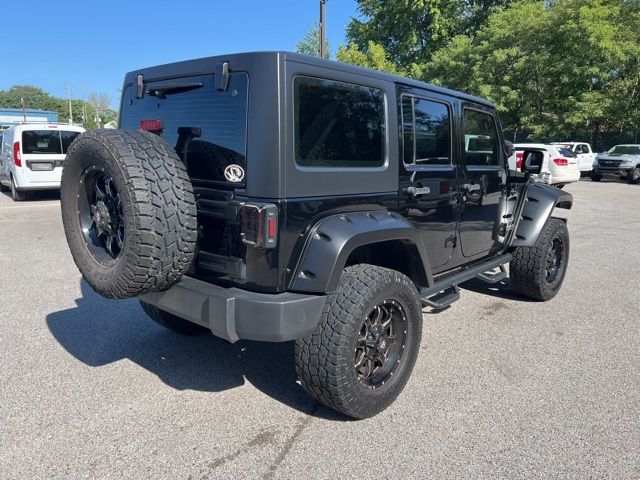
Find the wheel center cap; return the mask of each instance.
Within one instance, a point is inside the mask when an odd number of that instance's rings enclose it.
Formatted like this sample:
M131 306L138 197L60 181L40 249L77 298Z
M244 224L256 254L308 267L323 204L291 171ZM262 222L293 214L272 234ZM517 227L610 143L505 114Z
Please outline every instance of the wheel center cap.
M93 215L93 219L96 224L100 229L105 230L110 227L111 219L109 212L109 210L106 205L102 201L97 203L95 211Z

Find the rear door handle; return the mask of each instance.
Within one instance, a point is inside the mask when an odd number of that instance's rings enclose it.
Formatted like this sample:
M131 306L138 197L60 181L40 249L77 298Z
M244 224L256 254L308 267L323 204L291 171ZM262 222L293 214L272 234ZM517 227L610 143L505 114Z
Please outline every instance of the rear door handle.
M429 187L420 187L410 186L405 189L405 190L409 195L414 197L426 194L429 194L431 190L430 189Z

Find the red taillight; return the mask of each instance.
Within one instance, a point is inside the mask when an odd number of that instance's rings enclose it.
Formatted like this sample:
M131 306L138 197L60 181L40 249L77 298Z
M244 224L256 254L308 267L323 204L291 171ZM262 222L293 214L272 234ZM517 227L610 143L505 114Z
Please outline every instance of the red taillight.
M163 129L163 122L158 119L151 119L147 120L140 120L140 130L147 131L154 133L161 132Z
M13 146L14 162L16 167L21 167L21 161L20 146L20 142L15 142Z
M523 152L517 152L516 155L516 170L520 170L522 168L523 160Z
M567 166L568 164L568 160L565 158L554 158L553 161L557 166Z
M248 203L241 206L240 211L240 232L243 243L257 247L264 248L274 248L277 244L277 206L272 204L250 204Z
M268 228L268 238L271 239L275 238L276 234L276 220L275 216L274 216L267 218Z

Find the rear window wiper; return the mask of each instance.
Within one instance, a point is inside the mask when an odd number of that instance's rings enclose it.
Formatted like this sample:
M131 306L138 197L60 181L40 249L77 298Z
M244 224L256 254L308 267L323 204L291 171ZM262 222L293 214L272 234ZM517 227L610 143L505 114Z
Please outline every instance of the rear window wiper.
M146 93L151 96L154 96L160 99L166 98L166 95L169 94L181 93L197 89L203 87L204 84L200 82L195 82L193 83L167 83L159 84L152 86L148 86Z

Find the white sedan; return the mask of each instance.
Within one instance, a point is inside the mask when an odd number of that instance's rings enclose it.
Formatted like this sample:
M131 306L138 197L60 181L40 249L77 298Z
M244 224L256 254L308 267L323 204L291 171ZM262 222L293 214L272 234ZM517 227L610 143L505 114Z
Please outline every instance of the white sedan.
M540 182L561 187L569 183L577 182L580 178L580 173L577 156L571 149L561 145L554 145L538 143L523 143L515 145L516 155L516 169L521 170L522 152L527 149L541 150L545 154L541 171L537 178Z

